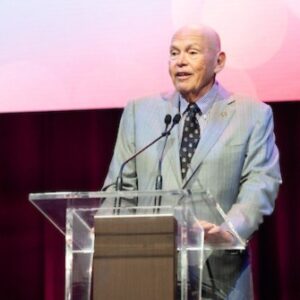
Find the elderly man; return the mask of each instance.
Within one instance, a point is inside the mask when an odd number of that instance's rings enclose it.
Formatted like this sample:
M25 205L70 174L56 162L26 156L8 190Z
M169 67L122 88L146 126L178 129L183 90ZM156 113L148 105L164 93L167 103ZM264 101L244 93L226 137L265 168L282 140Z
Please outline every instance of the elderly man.
M261 102L227 92L216 80L216 74L222 70L225 64L226 56L221 49L219 36L213 29L204 26L200 27L183 27L173 35L170 46L169 73L176 90L173 94L147 98L132 102L125 108L121 121L113 159L104 185L109 185L115 181L122 162L158 136L162 131L164 115L169 114L174 115L178 113L182 116L179 126L174 130L169 138L162 165L163 189L198 188L200 184L210 190L211 194L215 197L242 238L248 240L263 220L263 216L272 213L274 206L274 202L281 179L278 161L279 157L274 138L272 112L269 106ZM252 299L251 278L247 252L237 252L224 251L211 254L209 272L204 271L204 286L208 286L215 280L216 290L230 299ZM151 190L155 188L158 161L160 157L163 140L141 154L127 164L124 170L124 187L128 189ZM205 239L209 242L229 242L234 239L230 229L206 222L202 222L205 232ZM226 282L218 286L218 275L214 274L217 268ZM241 292L234 298L233 287ZM207 293L207 298L220 299Z

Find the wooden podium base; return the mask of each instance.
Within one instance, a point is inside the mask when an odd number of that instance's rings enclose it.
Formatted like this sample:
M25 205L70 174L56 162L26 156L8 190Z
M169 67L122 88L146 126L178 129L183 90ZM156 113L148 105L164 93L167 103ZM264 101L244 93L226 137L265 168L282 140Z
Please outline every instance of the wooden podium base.
M93 284L93 300L174 300L176 289L176 264L177 260L176 251L176 220L171 216L133 216L127 217L95 217L95 242Z

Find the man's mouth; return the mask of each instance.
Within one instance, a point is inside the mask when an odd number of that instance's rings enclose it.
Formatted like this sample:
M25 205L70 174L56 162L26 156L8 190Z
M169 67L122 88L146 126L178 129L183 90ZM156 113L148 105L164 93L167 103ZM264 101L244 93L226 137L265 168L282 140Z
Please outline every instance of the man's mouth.
M188 72L178 72L175 74L176 78L183 80L189 78L192 74Z

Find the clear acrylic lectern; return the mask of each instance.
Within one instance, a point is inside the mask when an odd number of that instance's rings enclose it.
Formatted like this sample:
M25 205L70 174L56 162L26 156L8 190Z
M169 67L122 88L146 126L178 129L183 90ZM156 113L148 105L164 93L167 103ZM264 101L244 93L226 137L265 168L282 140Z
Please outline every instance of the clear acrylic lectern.
M196 267L199 275L198 284L199 289L197 299L202 299L201 295L202 289L202 271L206 261L212 251L230 249L241 250L245 248L245 241L241 239L217 202L205 191L176 190L172 191L143 191L97 192L66 192L30 194L29 198L32 203L65 237L66 244L65 277L66 281L65 300L91 300L93 295L92 280L93 259L96 255L95 248L95 236L106 233L99 227L108 222L125 220L122 230L130 223L126 220L142 220L144 225L151 219L154 223L159 222L165 218L174 219L175 229L174 246L176 254L175 268L177 287L173 299L188 300L189 270L191 266ZM229 244L209 244L205 242L203 229L200 224L202 220L229 228L231 232L235 237L234 242ZM116 241L106 237L101 244L101 237L96 247L99 253L110 251L108 245ZM143 241L138 250L147 252L150 245L156 252L161 245ZM122 243L111 249L124 249L128 253L128 246ZM102 278L110 278L107 270L103 270ZM139 235L143 236L150 233L141 230L139 225ZM106 264L99 264L100 268L97 272L101 273L102 269ZM96 290L94 287L94 299L103 299L95 295ZM106 230L110 231L110 227L106 226ZM232 291L232 293L239 293L239 291ZM152 233L151 238L156 235Z

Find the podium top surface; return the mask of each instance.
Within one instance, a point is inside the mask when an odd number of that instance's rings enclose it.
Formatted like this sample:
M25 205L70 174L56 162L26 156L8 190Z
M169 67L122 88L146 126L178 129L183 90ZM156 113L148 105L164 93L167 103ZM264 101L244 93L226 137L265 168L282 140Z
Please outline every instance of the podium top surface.
M51 200L74 199L97 199L102 198L125 197L137 197L158 196L158 195L165 196L179 196L186 197L195 196L199 196L203 197L208 195L207 191L199 190L182 190L144 191L137 191L136 190L132 191L73 191L50 192L42 193L29 193L29 200L32 202L40 200Z
M188 225L197 223L198 220L204 220L228 228L234 235L236 241L234 247L229 247L229 249L244 249L246 244L241 238L235 230L218 203L207 191L199 190L173 190L169 191L129 191L107 192L90 191L84 192L67 192L33 193L29 195L29 200L44 216L58 228L61 233L66 234L69 218L77 218L91 233L94 229L94 217L111 217L134 216L173 215L181 227L181 222L185 222L188 216Z

